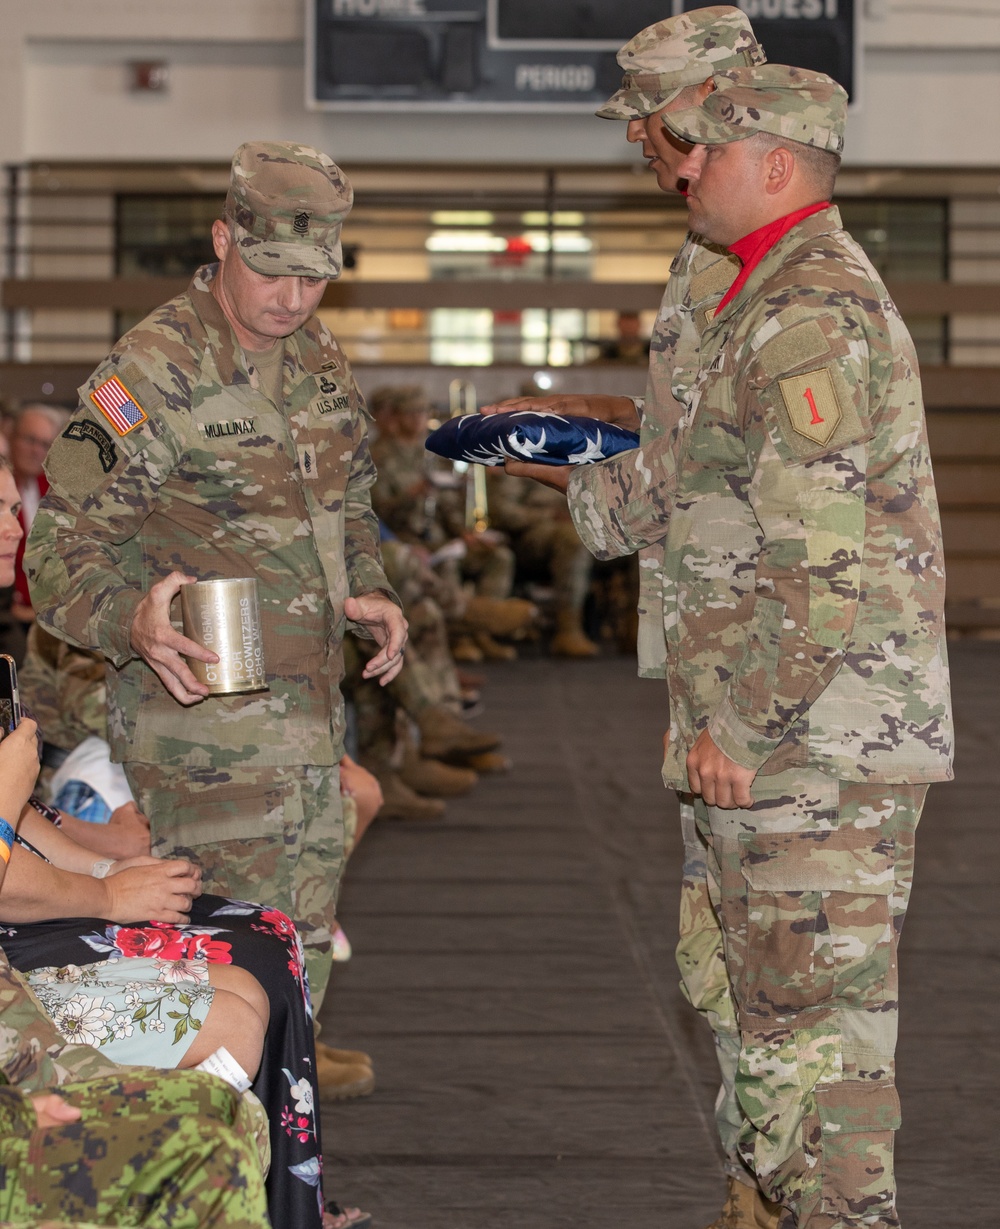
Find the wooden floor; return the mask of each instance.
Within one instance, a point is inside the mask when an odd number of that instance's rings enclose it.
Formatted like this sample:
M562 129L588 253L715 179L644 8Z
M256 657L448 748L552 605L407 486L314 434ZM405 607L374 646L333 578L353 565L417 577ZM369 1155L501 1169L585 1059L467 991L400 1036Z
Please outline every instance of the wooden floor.
M338 968L323 1015L324 1040L370 1051L376 1066L377 1092L367 1099L323 1108L328 1193L372 1212L383 1229L702 1229L720 1210L723 1188L714 1150L711 1110L717 1075L710 1037L679 994L672 956L681 854L675 803L657 777L665 698L662 684L637 680L629 658L591 662L524 661L492 670L481 725L502 732L516 768L509 777L481 781L473 795L450 804L444 822L421 826L377 822L352 862L342 897L341 918L355 948L352 962ZM952 651L959 740L958 781L932 787L918 842L917 881L902 948L903 1009L898 1068L905 1116L897 1151L903 1229L994 1229L1000 1222L1000 1059L998 996L1000 817L995 779L1000 759L1000 644L961 642Z

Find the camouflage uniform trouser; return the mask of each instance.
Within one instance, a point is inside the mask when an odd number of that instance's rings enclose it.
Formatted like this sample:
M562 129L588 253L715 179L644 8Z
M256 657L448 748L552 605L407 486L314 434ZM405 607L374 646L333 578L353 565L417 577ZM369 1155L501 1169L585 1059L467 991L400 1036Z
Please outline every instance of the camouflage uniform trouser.
M65 1085L57 1091L83 1112L80 1122L39 1129L33 1109L18 1088L0 1087L0 1113L8 1126L0 1136L0 1220L5 1224L37 1226L40 1220L108 1226L146 1226L160 1229L265 1229L268 1225L263 1179L246 1106L231 1088L218 1079L193 1072L159 1072L136 1067L118 1075Z
M204 891L276 907L292 918L302 937L315 1016L320 1011L330 974L336 899L344 864L344 835L338 766L270 766L226 768L168 767L132 762L123 765L138 806L150 818L153 854L162 857L185 857L200 865Z
M714 1028L723 1079L716 1114L731 1173L758 1184L769 1198L783 1205L799 1229L886 1229L897 1226L892 1140L900 1120L894 1077L898 995L897 948L912 881L914 837L927 787L844 783L809 772L788 772L755 781L752 811L711 809L697 798L684 806L686 862L678 956L687 995Z

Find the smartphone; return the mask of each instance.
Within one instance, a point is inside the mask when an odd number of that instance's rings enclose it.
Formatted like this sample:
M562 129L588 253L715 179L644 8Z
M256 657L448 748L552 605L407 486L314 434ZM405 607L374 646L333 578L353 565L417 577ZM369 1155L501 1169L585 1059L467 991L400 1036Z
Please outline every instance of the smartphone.
M16 728L20 721L22 714L17 682L17 673L15 661L10 655L0 653L0 729L4 735Z

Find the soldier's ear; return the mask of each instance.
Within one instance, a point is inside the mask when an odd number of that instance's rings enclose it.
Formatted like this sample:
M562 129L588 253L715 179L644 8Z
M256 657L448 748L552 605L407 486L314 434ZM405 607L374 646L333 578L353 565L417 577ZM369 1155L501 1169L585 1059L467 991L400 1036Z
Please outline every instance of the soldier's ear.
M793 180L796 167L796 161L795 154L789 149L783 146L776 146L768 151L764 158L763 163L765 174L764 178L765 190L768 195L776 195L787 189Z
M220 261L224 260L232 243L232 238L228 222L223 219L217 219L212 224L211 233L215 255Z

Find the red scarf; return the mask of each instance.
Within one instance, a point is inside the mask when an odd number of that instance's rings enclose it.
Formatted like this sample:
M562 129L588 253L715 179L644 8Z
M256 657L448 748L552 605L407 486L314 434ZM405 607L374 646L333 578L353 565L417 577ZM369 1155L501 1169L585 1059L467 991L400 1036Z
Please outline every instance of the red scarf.
M825 201L798 210L758 229L737 241L727 249L741 261L742 268L716 309L715 315L719 314L740 292L755 268L778 241L802 220L829 207L830 202Z

